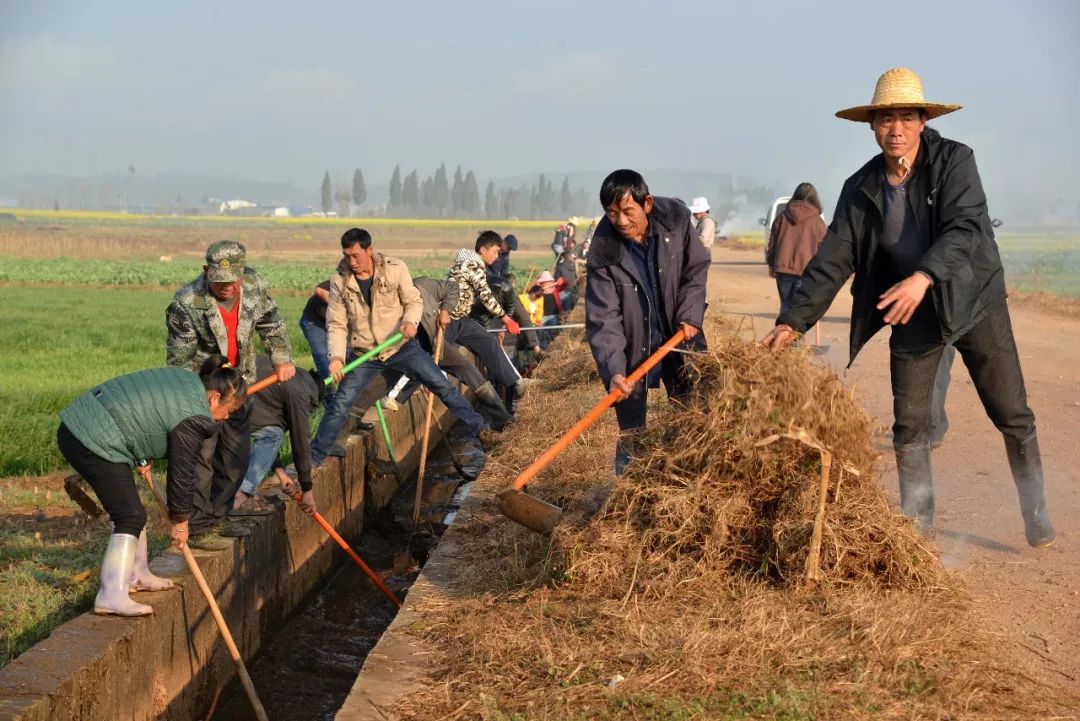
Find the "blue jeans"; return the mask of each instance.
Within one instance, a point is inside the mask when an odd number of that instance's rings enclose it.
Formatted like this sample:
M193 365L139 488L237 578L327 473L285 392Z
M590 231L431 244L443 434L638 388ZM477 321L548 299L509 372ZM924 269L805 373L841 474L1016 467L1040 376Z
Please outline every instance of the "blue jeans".
M325 378L329 376L328 363L328 339L327 332L324 326L306 316L301 316L299 323L301 329L309 345L315 366L315 370L319 373L320 377Z
M488 427L482 416L475 411L469 403L436 365L430 355L424 351L415 339L410 339L395 353L384 361L373 359L364 363L344 377L328 406L326 413L313 440L311 452L313 464L318 465L324 460L348 419L350 409L367 385L382 372L388 369L400 372L428 387L448 408L459 419L475 434Z
M777 272L776 279L777 288L780 300L780 312L783 313L790 309L795 294L801 287L802 276Z
M251 432L251 453L248 468L239 489L248 495L254 495L262 481L267 477L277 460L279 451L284 439L285 432L283 428L275 426L267 426Z

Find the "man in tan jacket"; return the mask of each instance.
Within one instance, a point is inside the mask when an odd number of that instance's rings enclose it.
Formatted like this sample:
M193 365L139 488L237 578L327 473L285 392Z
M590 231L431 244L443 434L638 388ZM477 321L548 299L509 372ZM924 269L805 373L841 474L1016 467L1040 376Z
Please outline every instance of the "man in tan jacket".
M386 369L395 370L426 385L475 435L489 428L484 420L438 368L430 355L423 350L415 339L423 311L422 296L414 285L405 262L374 252L371 235L365 230L352 227L341 237L343 257L331 279L326 319L329 356L329 372L339 384L312 443L312 462L317 466L325 459L348 418L350 409L367 385ZM348 350L358 356L382 342L400 330L405 338L345 376L341 373Z

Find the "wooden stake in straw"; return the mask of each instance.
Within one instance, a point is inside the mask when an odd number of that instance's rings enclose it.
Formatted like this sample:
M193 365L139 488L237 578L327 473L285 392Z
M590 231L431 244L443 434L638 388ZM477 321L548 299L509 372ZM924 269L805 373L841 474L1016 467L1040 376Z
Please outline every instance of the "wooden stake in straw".
M185 543L180 545L180 550L188 567L207 602L210 610L217 624L230 655L235 663L241 683L249 699L256 717L260 721L269 721L266 713L258 697L248 672L216 601L189 547ZM165 519L169 518L167 506L164 499L154 483L151 471L143 475Z
M397 608L401 608L401 602L397 597L382 581L378 576L334 529L319 512L313 512L312 517L345 552L376 586ZM303 496L298 492L293 495L294 500L299 504Z
M414 528L419 524L424 475L431 429L435 396L428 388L428 400L417 475L413 517ZM434 360L437 366L441 358L444 336L444 330L441 326L437 329L434 353Z
M820 555L822 534L826 507L826 500L830 473L832 462L832 454L828 451L821 448L821 477L819 493L818 506L812 534L807 562L806 575L809 581L815 582L820 580Z

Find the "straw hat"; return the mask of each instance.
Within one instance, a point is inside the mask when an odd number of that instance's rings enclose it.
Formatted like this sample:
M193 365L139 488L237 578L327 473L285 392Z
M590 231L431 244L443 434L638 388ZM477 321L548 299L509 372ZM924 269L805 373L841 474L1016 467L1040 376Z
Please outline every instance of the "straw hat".
M934 103L925 101L921 78L917 74L907 68L894 68L887 71L879 77L871 103L842 110L835 113L837 117L858 122L871 122L874 110L894 108L921 108L925 110L927 119L935 118L962 108L962 105Z

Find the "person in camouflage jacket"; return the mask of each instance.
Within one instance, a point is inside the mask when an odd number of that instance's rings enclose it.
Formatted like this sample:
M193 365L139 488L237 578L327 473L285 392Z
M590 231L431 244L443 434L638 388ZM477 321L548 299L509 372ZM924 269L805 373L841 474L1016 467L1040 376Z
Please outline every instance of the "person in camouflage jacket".
M518 334L518 325L497 300L492 292L487 280L487 266L496 262L503 239L496 232L488 230L480 234L475 243L474 250L462 249L457 252L454 264L448 274L448 278L457 284L459 292L458 302L451 314L451 318L456 320L469 315L475 300L479 301L491 316L504 321L509 332L513 335Z
M217 241L208 248L202 274L177 292L166 312L167 340L167 365L196 371L208 356L220 354L239 370L248 383L256 382L254 332L259 334L280 380L284 383L295 375L287 329L267 286L254 269L246 267L246 249L238 241ZM230 543L216 536L240 536L250 534L250 529L239 524L219 524L224 520L249 465L251 440L250 402L233 412L219 427L212 457L200 469L189 526L192 536L188 545L206 550L219 550L229 547Z
M167 364L196 371L207 357L218 353L229 358L228 335L213 286L240 281L238 320L235 337L238 353L237 366L249 384L256 381L255 356L257 351L252 343L253 332L258 332L276 370L291 377L293 366L287 327L267 286L254 269L246 266L244 247L236 241L221 241L210 246L204 272L177 292L166 312L167 338ZM230 279L216 282L211 276Z

